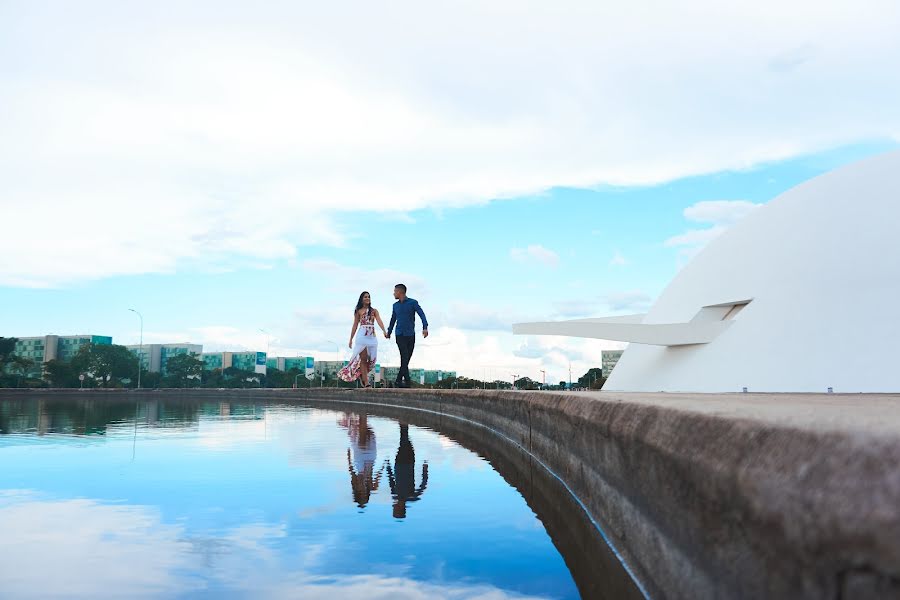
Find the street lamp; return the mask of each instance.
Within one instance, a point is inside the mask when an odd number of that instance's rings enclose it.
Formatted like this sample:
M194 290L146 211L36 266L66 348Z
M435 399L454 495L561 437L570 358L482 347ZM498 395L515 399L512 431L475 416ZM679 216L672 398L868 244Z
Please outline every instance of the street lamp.
M546 386L546 371L542 369L540 371L542 374L542 391Z
M516 382L518 378L518 374L511 374L512 378L513 376L512 389L515 390L516 388Z
M143 327L143 319L141 313L134 309L130 308L128 310L138 315L140 320L139 362L139 369L138 373L137 390L141 389L141 375L143 355L142 337Z

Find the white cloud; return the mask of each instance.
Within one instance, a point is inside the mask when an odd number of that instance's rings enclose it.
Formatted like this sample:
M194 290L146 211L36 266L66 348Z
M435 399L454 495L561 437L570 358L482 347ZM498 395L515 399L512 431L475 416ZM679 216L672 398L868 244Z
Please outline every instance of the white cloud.
M559 263L559 257L557 253L538 244L534 244L523 248L511 248L510 255L514 260L524 263L536 263L551 267L557 267Z
M684 262L695 255L710 242L719 236L735 223L763 205L743 200L720 200L718 201L704 201L698 202L684 209L683 213L686 220L701 223L711 224L709 228L697 229L691 229L667 239L663 244L667 247L677 247L681 249L679 255Z
M576 299L561 301L554 303L557 318L582 318L604 316L611 312L643 312L649 309L652 302L651 296L639 290L627 290L610 293L606 295L583 299Z
M735 223L761 206L760 204L742 200L720 200L718 201L704 201L698 202L686 208L683 212L685 218L690 221L720 225L726 225Z
M500 331L509 332L513 323L522 319L507 311L501 311L473 304L461 302L455 302L450 305L446 318L447 324L460 329L480 331Z
M645 293L637 290L631 291L617 292L605 296L604 299L611 311L620 312L642 312L648 310L652 302L652 298Z
M569 2L549 4L463 2L450 8L406 1L390 5L273 2L227 6L211 2L110 4L90 1L52 9L25 1L4 2L0 11L0 132L0 214L23 226L5 229L6 252L0 255L0 285L49 286L132 273L265 265L295 258L298 245L341 245L353 234L341 226L341 213L366 211L400 214L424 208L441 209L537 192L553 186L585 187L600 184L643 184L752 165L864 139L900 136L900 79L883 76L900 58L900 13L894 0L764 1L738 5L706 0L685 4Z
M609 262L610 266L624 266L630 263L628 262L617 249Z
M697 229L689 230L681 234L671 237L663 243L667 247L688 246L692 248L701 248L714 239L726 231L728 227L720 225L704 229Z
M374 303L393 303L393 292L395 284L402 283L407 286L409 295L417 298L422 297L427 297L429 292L425 279L419 276L392 269L378 268L378 269L347 266L331 260L323 259L310 259L302 262L303 269L312 272L325 273L334 283L333 290L345 292L354 292L358 295L352 299L355 303L359 293L365 290L370 291Z

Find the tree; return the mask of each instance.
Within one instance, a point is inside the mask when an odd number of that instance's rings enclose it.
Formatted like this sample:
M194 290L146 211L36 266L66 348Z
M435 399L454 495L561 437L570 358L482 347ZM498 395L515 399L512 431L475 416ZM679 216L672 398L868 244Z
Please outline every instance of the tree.
M23 376L27 381L27 375L30 370L35 364L34 360L13 355L11 360L7 364L10 371L17 376L16 383L16 387L20 387L22 382Z
M217 388L225 387L225 378L222 369L217 368L210 371L208 370L203 370L201 376L202 380L202 384L204 387Z
M54 359L44 363L44 371L47 379L53 387L78 387L79 383L78 374L70 363Z
M162 376L160 372L147 371L143 371L141 375L141 387L147 389L154 389L160 387L162 380Z
M126 347L119 345L93 344L85 344L78 352L71 362L76 374L84 374L106 387L110 384L118 385L121 379L130 379L133 383L136 379L138 366L137 358Z
M602 369L595 367L589 369L585 374L578 379L577 386L581 388L596 389L601 389L605 380L602 375Z
M195 380L199 383L201 379L201 375L204 363L198 357L196 353L182 354L169 358L166 363L167 375L166 380L174 387L188 387L191 380Z
M15 357L15 347L18 342L18 338L11 337L13 338L0 337L0 371L2 371L5 366L13 361Z
M532 390L539 389L540 384L528 377L523 377L515 381L515 385L517 389L522 390Z

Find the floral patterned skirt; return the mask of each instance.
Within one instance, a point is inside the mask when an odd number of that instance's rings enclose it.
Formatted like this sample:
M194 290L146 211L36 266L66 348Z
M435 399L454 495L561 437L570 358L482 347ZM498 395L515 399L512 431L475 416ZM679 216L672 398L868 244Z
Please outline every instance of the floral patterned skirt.
M362 368L361 361L361 352L366 349L368 356L368 369L370 373L373 370L377 361L377 352L378 344L376 336L372 333L367 335L364 329L357 334L352 356L348 364L338 372L338 376L342 381L351 382L360 378Z

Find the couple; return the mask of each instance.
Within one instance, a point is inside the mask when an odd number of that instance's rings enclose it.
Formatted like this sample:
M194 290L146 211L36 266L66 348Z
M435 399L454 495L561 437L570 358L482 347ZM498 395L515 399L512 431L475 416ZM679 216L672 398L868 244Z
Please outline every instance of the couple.
M350 382L359 379L365 388L369 388L369 373L376 364L378 343L374 328L377 323L386 339L390 339L396 323L396 341L400 354L401 364L395 384L399 387L410 387L409 370L408 366L415 346L415 314L419 315L423 328L423 337L428 338L428 324L424 312L416 300L408 297L406 286L402 283L396 285L393 293L396 300L388 330L385 331L379 312L372 307L370 294L364 291L360 296L354 312L354 319L349 346L354 350L348 365L339 370L338 376L344 381Z

